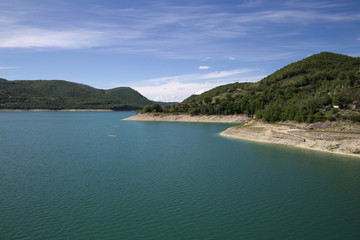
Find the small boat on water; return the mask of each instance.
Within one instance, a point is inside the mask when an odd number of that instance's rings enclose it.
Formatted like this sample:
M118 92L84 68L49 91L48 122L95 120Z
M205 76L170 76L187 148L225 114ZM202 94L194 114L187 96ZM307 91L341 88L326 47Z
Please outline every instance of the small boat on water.
M109 137L119 137L116 135L108 134Z

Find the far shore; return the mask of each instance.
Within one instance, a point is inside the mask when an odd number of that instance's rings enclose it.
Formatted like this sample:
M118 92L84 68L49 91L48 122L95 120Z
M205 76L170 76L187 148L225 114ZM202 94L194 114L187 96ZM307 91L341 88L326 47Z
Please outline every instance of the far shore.
M47 109L0 109L0 112L53 112L57 111L64 112L90 112L111 112L115 110L107 109L61 109L57 110Z
M305 149L344 155L356 157L360 157L360 124L351 123L351 122L338 121L332 122L328 121L309 124L304 123L286 122L271 124L257 120L253 120L245 115L202 115L192 116L185 114L145 113L147 114L138 114L123 120L142 121L165 121L190 122L237 123L242 125L231 127L220 133L221 136L243 140L264 143L287 145Z

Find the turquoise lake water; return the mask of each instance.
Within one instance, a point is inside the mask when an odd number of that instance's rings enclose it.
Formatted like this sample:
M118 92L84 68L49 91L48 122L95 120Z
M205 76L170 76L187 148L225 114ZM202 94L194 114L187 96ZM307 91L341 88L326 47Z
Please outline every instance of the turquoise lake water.
M360 159L297 149L289 147L254 143L221 137L217 134L232 125L222 124L123 121L122 119L135 114L131 112L0 112L0 239L206 239L360 239Z

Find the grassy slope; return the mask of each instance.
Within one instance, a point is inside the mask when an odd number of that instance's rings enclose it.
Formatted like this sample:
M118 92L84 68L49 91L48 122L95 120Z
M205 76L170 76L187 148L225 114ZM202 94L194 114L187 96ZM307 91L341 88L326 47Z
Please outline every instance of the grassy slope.
M257 83L233 83L216 87L200 95L190 97L184 100L185 103L193 102L194 100L197 102L201 101L208 96L213 98L220 97L230 92L233 96L238 94L242 95L251 91L262 92L271 90L272 87L278 87L282 88L291 87L297 87L300 92L314 93L323 84L316 84L315 81L324 81L326 83L332 83L326 90L333 93L338 92L339 88L344 88L344 85L348 84L347 74L355 74L355 86L346 86L347 90L350 90L352 98L354 98L358 95L360 81L359 76L360 58L355 58L344 55L325 52L323 52L304 59L286 66L266 77ZM314 81L306 84L303 79L307 77L310 78L314 78Z
M355 58L339 54L323 52L288 65L268 76L257 83L236 83L220 86L210 90L200 95L186 100L185 103L191 103L196 106L203 105L205 98L212 98L212 107L224 114L242 113L254 114L258 117L262 117L275 109L279 109L279 117L275 117L270 121L284 120L289 119L293 120L306 121L309 115L318 114L318 118L334 116L338 117L336 112L327 112L334 105L340 105L340 113L348 108L356 101L360 103L360 58ZM233 109L226 112L221 109L221 105L227 97L227 104ZM296 114L299 120L288 114ZM214 101L218 98L218 104Z

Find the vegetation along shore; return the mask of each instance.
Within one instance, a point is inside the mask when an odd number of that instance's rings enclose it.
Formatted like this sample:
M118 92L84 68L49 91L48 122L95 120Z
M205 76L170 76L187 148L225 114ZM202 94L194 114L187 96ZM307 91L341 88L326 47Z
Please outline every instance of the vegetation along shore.
M282 68L258 82L238 82L217 87L198 95L192 95L180 103L164 103L151 101L129 87L122 87L106 90L98 89L81 84L57 80L44 80L28 81L24 80L10 81L0 78L0 111L21 111L25 110L36 111L100 111L141 110L141 114L138 114L126 120L151 121L214 122L233 123L244 124L227 130L220 135L254 141L282 144L317 150L356 156L360 156L360 58L327 52L322 52L290 64Z
M170 106L161 106L157 104L146 105L142 110L142 114L134 116L131 120L161 121L190 121L197 122L223 119L227 116L243 116L239 122L245 124L227 129L221 135L245 140L288 145L315 150L360 157L360 59L344 55L326 52L322 52L286 66L256 83L233 83L217 87L201 94L191 96L179 104Z

